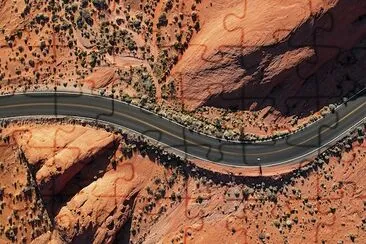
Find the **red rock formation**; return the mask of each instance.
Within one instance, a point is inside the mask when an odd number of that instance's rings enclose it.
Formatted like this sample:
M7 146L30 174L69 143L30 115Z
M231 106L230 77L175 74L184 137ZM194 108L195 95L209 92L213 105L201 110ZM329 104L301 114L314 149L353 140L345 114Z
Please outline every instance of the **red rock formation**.
M272 104L276 108L282 111L286 99L292 96L296 96L298 91L303 88L304 81L331 59L337 57L342 51L354 47L366 33L365 17L366 11L366 1L344 0L326 1L322 0L302 1L285 1L271 0L269 1L242 1L236 4L231 1L227 1L229 7L215 13L216 17L205 22L200 32L191 42L189 47L173 71L173 75L180 84L182 99L187 109L193 109L205 105L217 107L238 107L247 109L256 101L259 105L256 109L264 107L260 105Z

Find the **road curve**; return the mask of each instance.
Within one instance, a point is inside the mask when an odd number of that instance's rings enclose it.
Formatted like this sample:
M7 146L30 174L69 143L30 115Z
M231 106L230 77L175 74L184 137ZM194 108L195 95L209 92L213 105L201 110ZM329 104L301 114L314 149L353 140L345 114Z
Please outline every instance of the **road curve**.
M366 119L366 100L365 91L362 94L342 105L335 112L316 122L301 131L281 139L269 142L257 143L240 143L223 141L190 131L179 125L140 108L105 97L82 94L56 93L41 93L19 94L0 97L0 118L23 116L48 115L73 116L89 118L116 124L140 133L188 155L221 164L233 166L269 166L301 161L306 159L328 146L353 127Z

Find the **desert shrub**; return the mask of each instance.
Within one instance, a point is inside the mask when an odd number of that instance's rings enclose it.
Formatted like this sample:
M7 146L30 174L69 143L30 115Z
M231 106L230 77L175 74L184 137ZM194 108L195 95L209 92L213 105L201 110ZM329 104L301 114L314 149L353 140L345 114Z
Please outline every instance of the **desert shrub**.
M336 106L334 104L330 104L329 107L330 110L333 114L335 112Z
M167 2L166 0L164 11L168 12L170 10L173 8L173 1L172 0L168 0Z
M89 1L87 0L82 0L81 3L81 7L84 8L88 7Z
M31 67L35 67L35 62L33 60L29 60L28 62Z
M97 8L99 10L105 10L107 8L107 4L106 4L105 0L92 0L92 2L96 9Z
M83 9L80 11L80 15L86 23L90 26L94 25L93 24L93 17L92 19L91 15L87 9Z
M198 196L196 200L197 203L201 204L202 203L204 199L200 196Z
M158 28L163 26L167 26L168 25L168 21L167 17L165 13L163 13L159 16L157 26Z
M359 126L357 129L357 132L359 136L363 136L364 135L364 131L362 127L363 126Z
M44 25L45 24L49 21L49 17L41 13L39 15L38 13L36 17L35 18L37 23L40 24Z
M127 38L126 42L127 48L131 51L133 51L137 49L136 43L133 39L129 38Z

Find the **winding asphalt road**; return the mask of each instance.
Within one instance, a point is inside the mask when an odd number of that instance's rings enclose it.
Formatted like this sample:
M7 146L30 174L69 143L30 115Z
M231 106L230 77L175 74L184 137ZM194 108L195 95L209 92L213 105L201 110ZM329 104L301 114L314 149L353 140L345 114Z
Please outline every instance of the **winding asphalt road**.
M89 118L116 124L140 133L157 141L181 154L185 154L189 156L211 161L216 163L234 166L268 166L298 162L315 155L333 143L352 128L366 120L366 97L364 91L359 96L338 107L335 113L331 114L307 127L306 129L281 139L269 142L257 143L242 143L223 141L193 132L179 125L140 108L104 97L81 94L57 93L43 93L19 94L0 97L0 118L40 115L73 116Z

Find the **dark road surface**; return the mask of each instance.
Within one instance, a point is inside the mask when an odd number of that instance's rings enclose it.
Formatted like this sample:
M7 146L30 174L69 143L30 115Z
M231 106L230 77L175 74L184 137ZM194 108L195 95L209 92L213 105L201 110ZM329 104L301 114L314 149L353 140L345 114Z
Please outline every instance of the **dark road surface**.
M60 93L35 93L33 94L19 94L0 97L0 118L21 116L46 115L75 116L96 119L101 122L105 121L119 125L135 131L154 139L164 144L198 158L222 164L236 166L265 166L288 163L306 159L328 146L347 132L350 128L354 127L366 118L366 95L362 94L339 107L334 114L330 114L301 131L287 137L270 142L247 144L223 141L190 131L183 127L137 107L107 98L98 96Z

